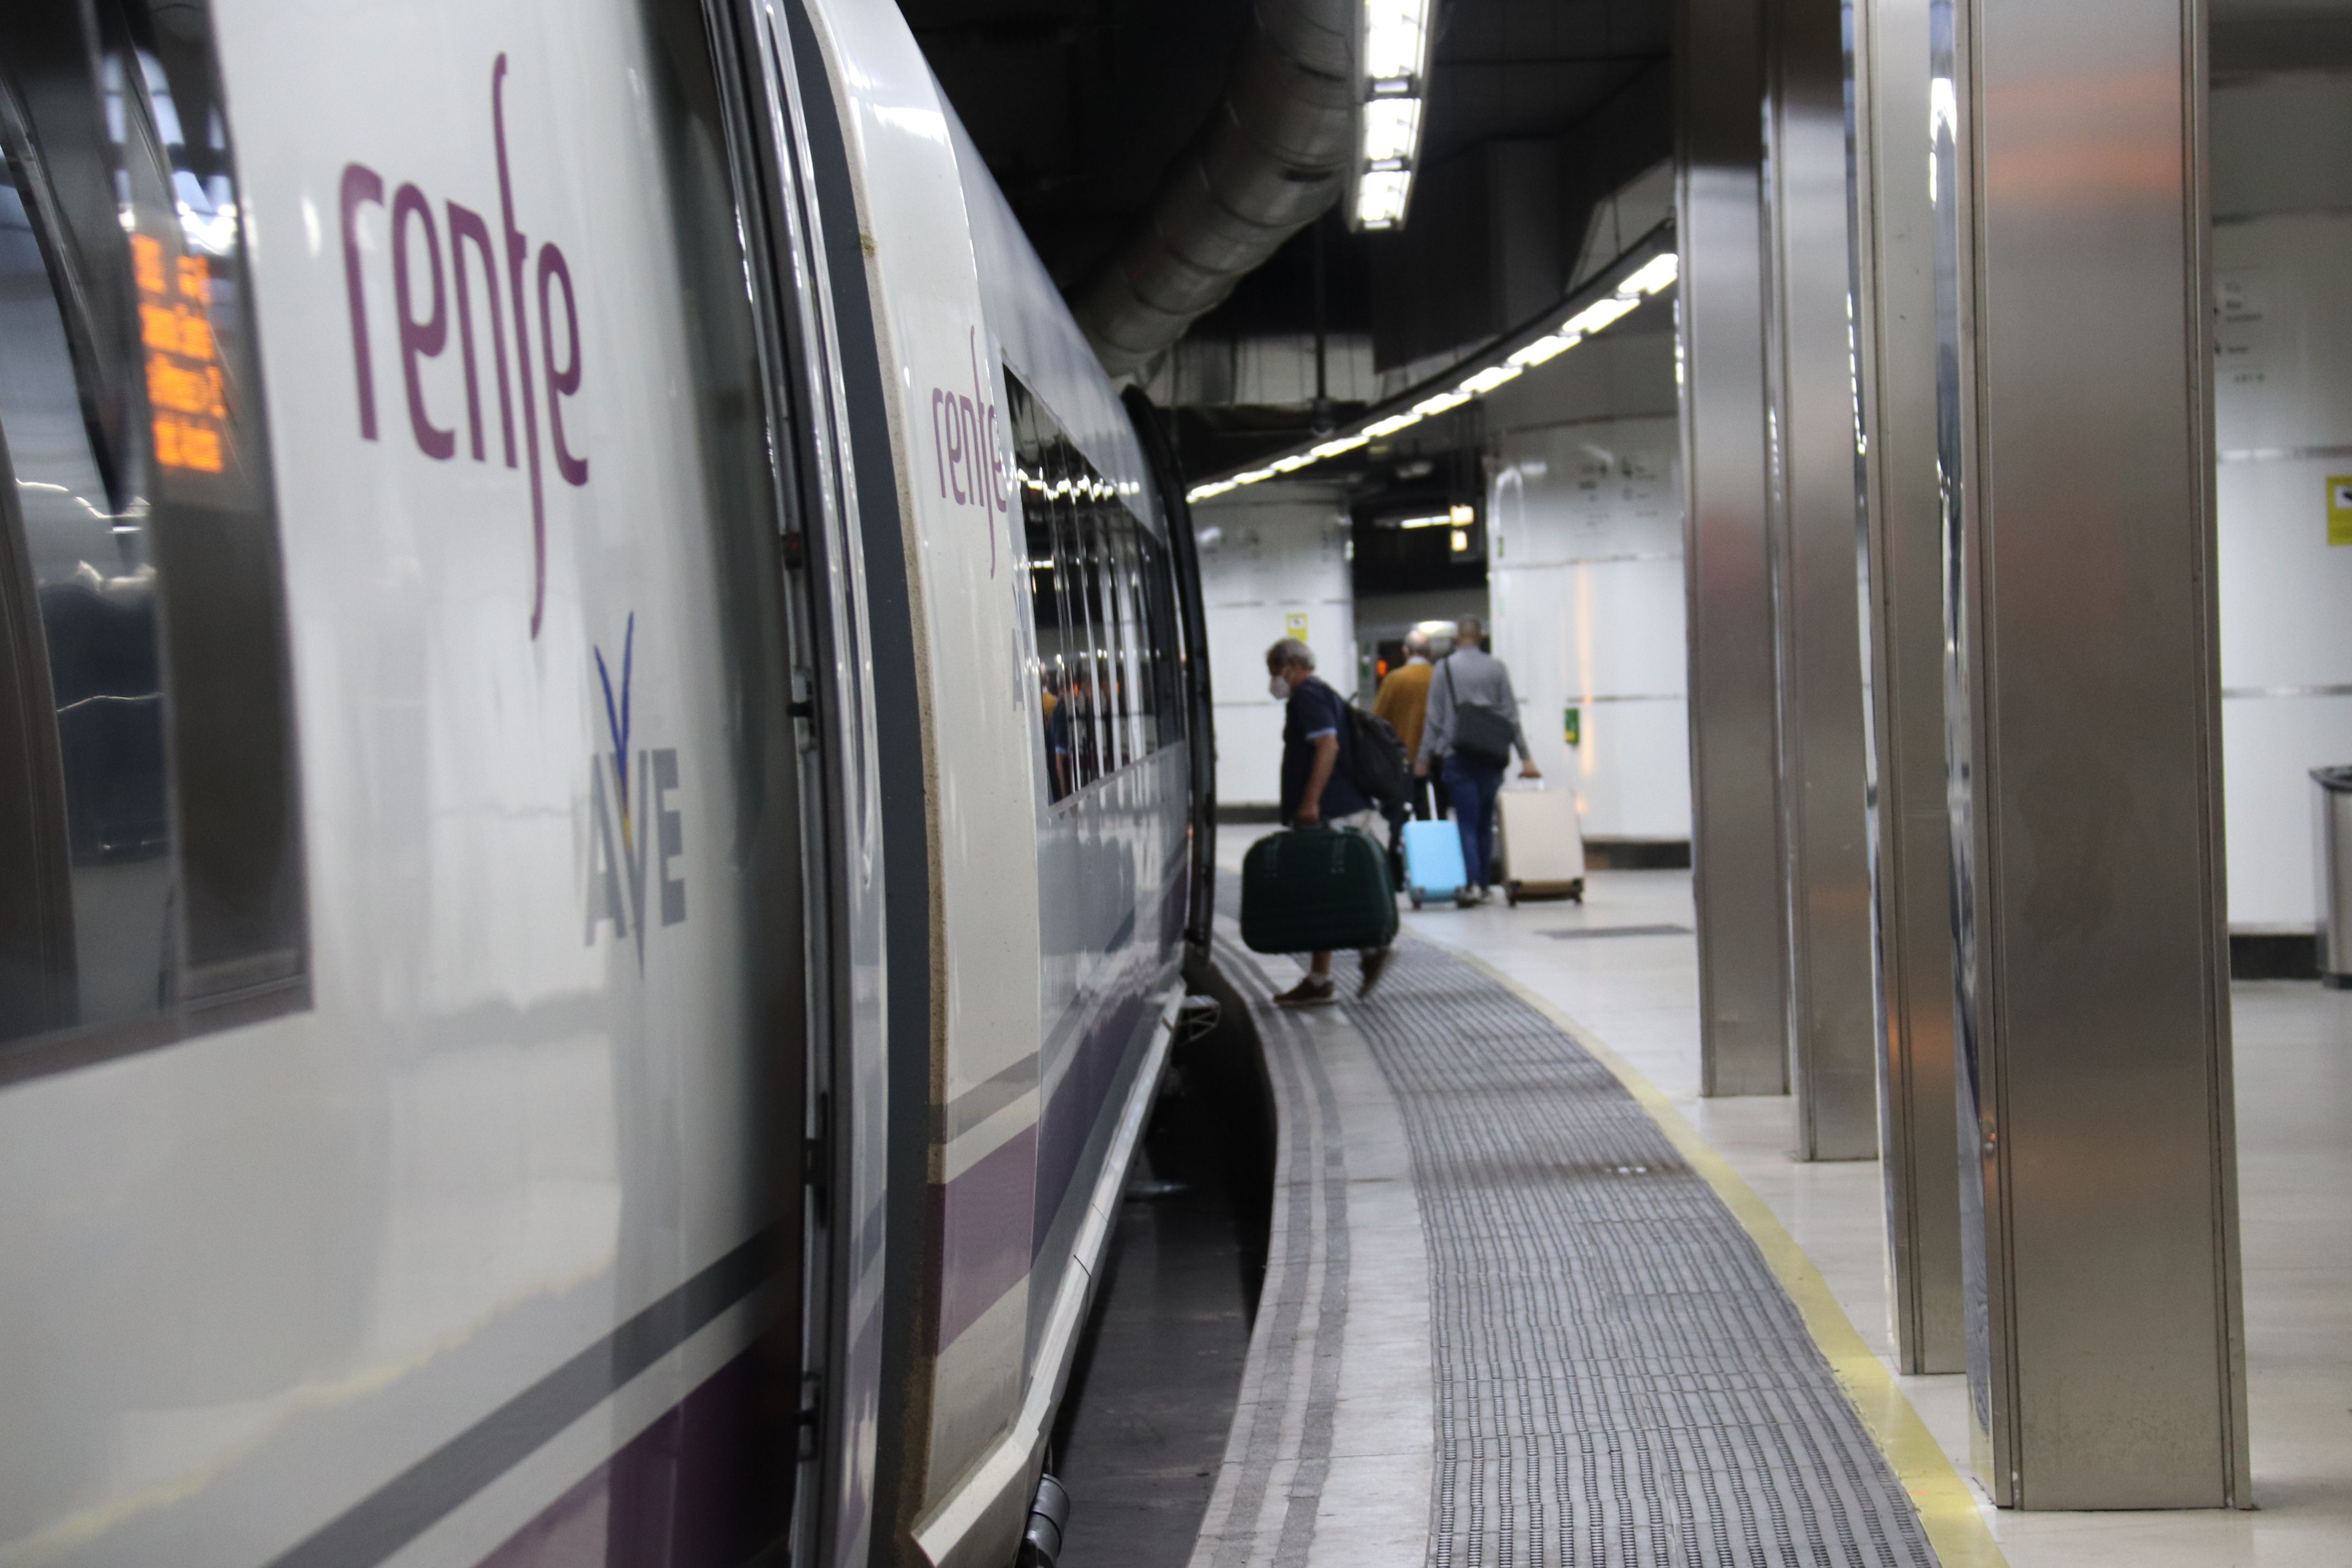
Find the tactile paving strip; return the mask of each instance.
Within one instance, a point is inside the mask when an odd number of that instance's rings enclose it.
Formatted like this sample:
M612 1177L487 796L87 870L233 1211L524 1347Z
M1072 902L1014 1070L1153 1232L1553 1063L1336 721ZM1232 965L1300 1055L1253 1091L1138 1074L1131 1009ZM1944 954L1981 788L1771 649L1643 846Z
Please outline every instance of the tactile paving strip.
M1795 1307L1737 1220L1615 1078L1545 1016L1455 956L1407 939L1376 997L1348 1008L1388 1079L1405 1121L1429 1247L1437 1454L1430 1568L1921 1568L1937 1563L1908 1499L1839 1388Z

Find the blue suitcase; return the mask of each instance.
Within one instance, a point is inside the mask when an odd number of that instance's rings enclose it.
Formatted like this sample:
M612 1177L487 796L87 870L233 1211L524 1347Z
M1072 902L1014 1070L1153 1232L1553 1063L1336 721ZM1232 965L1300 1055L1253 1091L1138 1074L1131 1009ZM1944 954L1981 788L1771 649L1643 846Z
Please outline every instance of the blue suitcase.
M1402 842L1407 889L1413 907L1422 908L1425 900L1456 898L1466 879L1458 826L1451 821L1412 821L1403 825Z

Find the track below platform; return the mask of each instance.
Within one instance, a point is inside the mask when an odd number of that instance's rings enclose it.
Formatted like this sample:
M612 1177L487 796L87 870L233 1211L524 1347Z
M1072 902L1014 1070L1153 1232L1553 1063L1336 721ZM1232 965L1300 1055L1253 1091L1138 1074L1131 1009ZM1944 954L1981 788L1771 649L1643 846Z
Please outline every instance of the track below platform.
M1246 1005L1228 990L1221 998L1226 1021L1198 1037L1178 1039L1127 1194L1053 1444L1052 1468L1073 1499L1059 1568L1184 1568L1232 1423L1265 1270L1273 1123Z

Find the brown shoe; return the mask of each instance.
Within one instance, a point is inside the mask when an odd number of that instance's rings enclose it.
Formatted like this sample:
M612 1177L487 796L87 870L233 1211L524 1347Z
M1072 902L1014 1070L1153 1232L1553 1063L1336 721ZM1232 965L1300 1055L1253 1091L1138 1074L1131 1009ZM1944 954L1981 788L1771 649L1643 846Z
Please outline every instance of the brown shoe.
M1390 963L1393 951L1391 946L1383 946L1379 948L1362 951L1360 954L1361 975L1358 995L1360 999L1369 996L1377 986Z
M1309 974L1290 991L1277 994L1272 999L1276 1006L1293 1008L1329 1005L1336 1001L1336 985L1331 980Z

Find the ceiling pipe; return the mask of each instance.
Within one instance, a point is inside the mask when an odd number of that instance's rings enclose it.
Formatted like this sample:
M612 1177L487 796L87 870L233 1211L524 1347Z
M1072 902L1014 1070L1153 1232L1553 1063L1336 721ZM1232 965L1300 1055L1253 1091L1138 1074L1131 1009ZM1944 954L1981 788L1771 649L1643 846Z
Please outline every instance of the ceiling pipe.
M1108 374L1130 377L1179 338L1295 233L1326 211L1340 195L1353 144L1355 0L1259 0L1217 111L1171 170L1139 229L1076 300L1076 318Z

